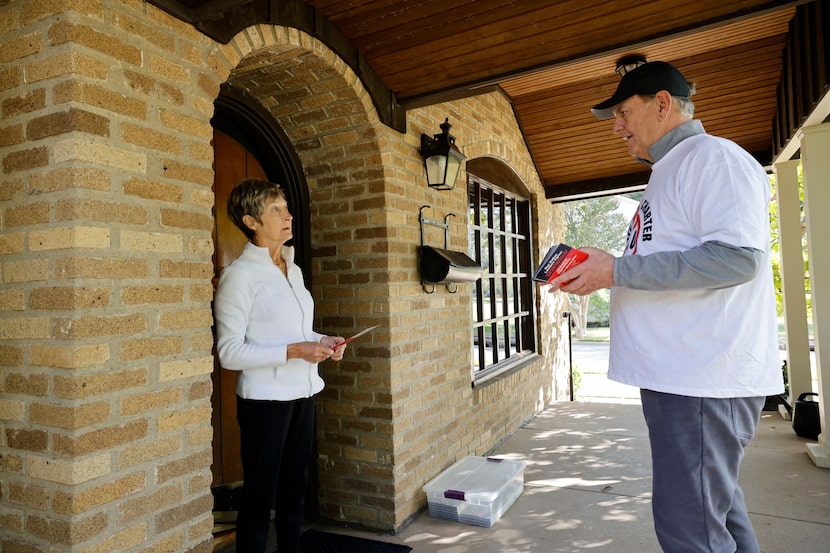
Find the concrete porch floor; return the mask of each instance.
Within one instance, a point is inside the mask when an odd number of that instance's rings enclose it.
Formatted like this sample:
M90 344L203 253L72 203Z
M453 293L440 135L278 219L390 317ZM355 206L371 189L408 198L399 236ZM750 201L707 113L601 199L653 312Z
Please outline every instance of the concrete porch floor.
M494 452L493 456L527 461L524 492L492 528L484 528L433 518L425 511L396 535L380 535L333 525L317 524L319 529L404 544L413 548L414 553L546 553L600 551L618 553L660 552L652 525L650 494L650 455L646 429L638 402L628 399L555 403L521 428ZM742 482L750 513L763 553L806 553L830 551L830 470L815 467L806 453L806 440L795 435L790 423L774 412L764 412L756 437L748 448L742 471Z
M637 389L607 380L608 344L574 343L574 361L583 379L575 400L552 404L492 452L492 456L527 461L524 492L492 528L483 528L430 517L426 509L396 535L385 535L333 524L315 523L313 528L407 545L416 553L573 553L598 551L612 553L655 553L661 551L653 531L650 498L651 475L650 451ZM741 479L751 517L763 553L817 553L830 551L830 469L817 468L808 456L806 444L817 442L797 437L790 422L775 412L764 412L754 440L747 449ZM214 551L233 553L233 543L218 547Z
M661 551L653 531L650 498L651 475L650 450L637 389L607 380L608 345L575 341L573 359L583 379L575 400L551 405L492 452L493 456L527 461L524 492L501 518L489 529L433 518L425 510L396 535L379 535L334 525L316 524L321 529L412 546L414 553L572 553L584 552L637 553ZM746 451L741 480L762 553L816 553L830 551L830 469L817 468L808 456L806 444L817 442L797 437L790 422L775 412L764 412L755 437Z

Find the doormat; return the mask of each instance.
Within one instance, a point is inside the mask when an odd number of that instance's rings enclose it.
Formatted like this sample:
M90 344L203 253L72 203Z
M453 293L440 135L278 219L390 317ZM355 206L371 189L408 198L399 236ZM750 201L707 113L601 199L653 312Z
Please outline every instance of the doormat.
M310 529L302 534L300 548L301 553L406 553L413 551L411 547L404 545L326 532Z

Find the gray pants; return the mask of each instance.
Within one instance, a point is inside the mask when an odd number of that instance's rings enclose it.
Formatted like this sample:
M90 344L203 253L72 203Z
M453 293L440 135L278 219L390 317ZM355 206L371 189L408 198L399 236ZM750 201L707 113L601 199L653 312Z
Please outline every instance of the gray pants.
M753 437L765 398L697 398L641 390L641 400L650 438L653 468L652 505L656 534L665 553L761 553L747 511L743 494L738 482L739 471L745 447Z

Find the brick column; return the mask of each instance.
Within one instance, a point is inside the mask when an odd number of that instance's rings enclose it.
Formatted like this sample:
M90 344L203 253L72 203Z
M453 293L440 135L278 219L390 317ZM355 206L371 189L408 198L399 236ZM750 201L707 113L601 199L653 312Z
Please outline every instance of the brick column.
M2 221L0 232L0 419L0 522L3 551L117 551L132 550L209 551L211 547L211 345L212 170L210 81L198 68L207 42L190 27L141 2L46 2L23 0L0 7L0 145ZM87 12L51 12L70 5Z

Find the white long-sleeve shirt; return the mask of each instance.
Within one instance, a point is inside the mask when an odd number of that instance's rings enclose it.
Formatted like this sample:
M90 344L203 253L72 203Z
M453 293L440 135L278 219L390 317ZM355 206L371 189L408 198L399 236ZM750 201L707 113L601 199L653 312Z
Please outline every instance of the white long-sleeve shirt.
M286 401L311 397L323 389L324 383L318 372L317 365L298 358L287 359L288 344L309 341L319 342L323 335L313 331L314 304L312 296L305 287L300 268L294 264L294 247L283 247L282 255L287 265L287 276L274 265L267 249L248 243L239 257L222 271L215 297L214 311L217 334L217 351L221 366L226 369L240 371L236 394L245 399Z

